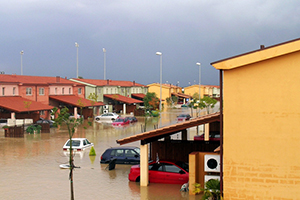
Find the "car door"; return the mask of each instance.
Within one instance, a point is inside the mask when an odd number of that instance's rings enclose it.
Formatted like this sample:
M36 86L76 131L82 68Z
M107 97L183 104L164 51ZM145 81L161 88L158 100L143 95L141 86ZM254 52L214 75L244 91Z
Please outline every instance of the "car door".
M188 181L188 174L183 170L177 166L170 163L164 163L165 177L165 183L177 184L181 184L189 182Z
M140 157L138 153L132 149L125 149L125 162L128 162L124 164L136 164L140 162Z
M165 178L163 169L163 165L160 163L154 163L150 165L149 166L149 182L154 183L164 183Z

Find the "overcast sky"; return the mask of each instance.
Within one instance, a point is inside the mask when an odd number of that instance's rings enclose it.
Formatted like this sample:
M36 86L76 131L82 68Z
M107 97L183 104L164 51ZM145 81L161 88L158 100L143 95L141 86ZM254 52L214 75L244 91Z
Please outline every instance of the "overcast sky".
M215 61L258 49L261 45L269 46L295 39L300 37L300 1L296 0L229 0L225 1L209 0L82 0L0 0L0 23L1 27L0 36L0 70L8 74L21 74L21 58L20 51L25 51L22 57L23 75L50 76L58 76L72 78L77 77L77 50L75 46L75 42L79 43L78 55L79 76L90 79L104 79L104 57L103 48L106 49L106 79L135 81L145 85L160 81L160 57L156 55L157 51L162 52L163 83L178 84L182 87L199 83L199 68L196 63L201 62L201 84L219 85L219 73L209 64Z

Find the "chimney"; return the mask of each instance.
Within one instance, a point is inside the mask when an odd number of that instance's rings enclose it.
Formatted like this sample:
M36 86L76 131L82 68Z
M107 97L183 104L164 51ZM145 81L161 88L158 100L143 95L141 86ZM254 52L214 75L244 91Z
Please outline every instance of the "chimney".
M133 81L133 86L135 86L135 81Z
M266 47L264 45L260 45L260 49L264 49Z
M107 79L107 85L109 85L109 79Z
M56 76L56 82L59 83L60 81L60 76Z

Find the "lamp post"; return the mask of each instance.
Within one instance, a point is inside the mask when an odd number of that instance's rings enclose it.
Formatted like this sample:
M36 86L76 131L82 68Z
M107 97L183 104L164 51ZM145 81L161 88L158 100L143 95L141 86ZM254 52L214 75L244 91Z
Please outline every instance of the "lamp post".
M199 67L199 102L200 104L201 94L200 96L201 90L201 63L198 62L196 63Z
M161 113L162 105L162 53L160 52L156 52L156 55L160 56L160 97L159 110Z
M78 77L78 53L79 45L76 41L75 43L75 47L77 48L77 79Z
M20 53L21 57L21 75L23 75L23 70L22 57L24 53L23 49Z
M103 48L104 58L104 80L106 80L106 50L107 49Z

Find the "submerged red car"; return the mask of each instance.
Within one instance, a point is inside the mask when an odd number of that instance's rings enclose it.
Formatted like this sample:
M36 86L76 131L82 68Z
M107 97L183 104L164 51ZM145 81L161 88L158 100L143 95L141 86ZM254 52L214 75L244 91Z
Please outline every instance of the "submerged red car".
M125 125L130 123L130 119L129 121L128 117L124 117L126 118L119 118L115 119L115 121L111 124L114 126L120 126Z
M188 114L179 114L181 115L177 116L177 121L186 121L191 119L191 116Z
M174 162L170 161L160 161L158 162L154 161L149 163L149 182L152 183L156 183L177 184L183 184L188 182L189 180L189 172L188 174L189 167L187 163L179 161ZM139 182L140 180L140 165L133 165L128 176L128 177L130 181Z

